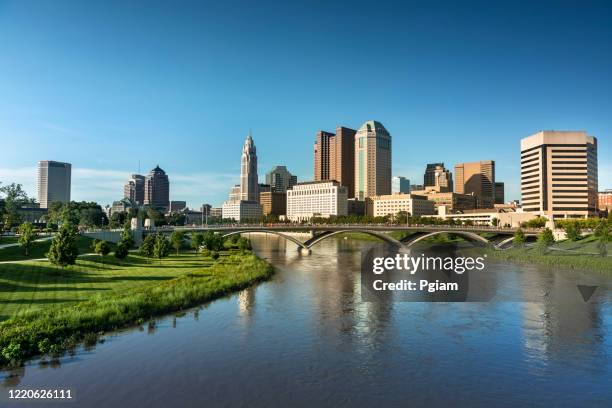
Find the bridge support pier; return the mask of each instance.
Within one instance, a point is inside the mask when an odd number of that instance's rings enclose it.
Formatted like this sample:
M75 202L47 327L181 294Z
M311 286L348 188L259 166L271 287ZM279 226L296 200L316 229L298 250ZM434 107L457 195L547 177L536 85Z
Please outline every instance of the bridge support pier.
M312 252L310 248L307 248L299 246L298 248L298 252L303 255L310 255Z

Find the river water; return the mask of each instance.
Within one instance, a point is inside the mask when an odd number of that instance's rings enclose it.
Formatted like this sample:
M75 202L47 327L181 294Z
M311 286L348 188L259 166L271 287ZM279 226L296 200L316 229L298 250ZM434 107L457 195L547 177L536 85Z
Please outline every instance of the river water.
M176 316L172 315L158 319L155 325L129 329L106 337L104 343L51 363L34 359L24 367L0 373L0 406L43 406L115 407L132 406L160 407L249 406L431 406L543 406L610 406L612 402L612 298L608 289L612 275L548 269L542 267L500 263L489 267L498 290L524 294L528 302L436 303L379 301L366 303L360 300L360 253L366 242L330 239L320 243L309 256L298 255L294 245L275 237L252 236L255 249L278 269L273 280ZM71 389L73 400L9 401L8 388L28 389ZM588 302L566 289L577 283L599 286L597 294Z

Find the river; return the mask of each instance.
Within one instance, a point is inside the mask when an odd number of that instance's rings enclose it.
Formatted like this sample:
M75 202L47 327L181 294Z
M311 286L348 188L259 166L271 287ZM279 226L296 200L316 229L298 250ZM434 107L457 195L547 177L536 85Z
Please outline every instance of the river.
M182 314L162 317L153 325L128 329L105 337L105 341L90 349L82 348L56 362L31 360L22 368L0 373L0 406L43 406L29 401L8 400L7 389L71 389L73 400L45 401L53 406L105 407L302 406L461 406L480 407L503 406L600 406L612 404L612 298L604 286L612 283L612 275L559 270L535 266L497 263L488 268L499 291L525 295L531 302L434 303L381 301L363 303L360 298L360 251L368 242L330 239L320 243L308 257L298 254L294 245L276 237L252 236L255 250L274 265L278 271L272 280ZM567 287L583 282L599 285L598 296L585 303L566 291Z

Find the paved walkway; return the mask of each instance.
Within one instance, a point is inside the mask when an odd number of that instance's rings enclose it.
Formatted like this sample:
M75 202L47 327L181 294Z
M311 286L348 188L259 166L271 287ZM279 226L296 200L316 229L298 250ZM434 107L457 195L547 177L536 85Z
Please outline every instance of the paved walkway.
M7 247L12 247L20 245L19 243L13 243L9 244L0 244L0 249L9 248ZM50 236L42 238L41 238L34 241L35 242L40 242L52 239L53 237L54 236Z

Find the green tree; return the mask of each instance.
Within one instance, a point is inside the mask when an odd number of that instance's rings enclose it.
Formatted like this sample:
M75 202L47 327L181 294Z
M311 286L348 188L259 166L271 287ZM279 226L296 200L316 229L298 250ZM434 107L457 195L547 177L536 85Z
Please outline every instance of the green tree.
M608 222L604 219L601 219L600 221L594 230L594 236L599 237L600 237L604 230L609 230Z
M545 254L548 250L548 246L549 247L554 244L555 240L554 236L552 232L549 228L545 228L537 237L538 247L541 253Z
M206 248L212 251L218 251L223 249L225 240L224 237L211 231L207 231L204 236L204 244Z
M607 243L609 240L609 229L606 224L606 226L601 230L600 236L599 234L598 248L600 256L605 257L607 256Z
M30 222L27 222L22 224L19 228L19 237L18 241L20 245L24 250L27 257L29 255L29 251L34 242L36 238L37 234L33 226Z
M4 200L2 208L2 220L5 230L10 230L12 226L18 224L21 220L21 216L19 213L19 209L26 204L31 204L35 201L28 197L21 184L12 183L12 184L0 187L0 191L4 196Z
M191 246L197 254L198 249L202 246L204 239L204 235L201 233L192 233L191 236Z
M152 234L147 234L140 247L139 253L143 256L147 256L145 257L150 258L154 256L154 248L156 240L156 236Z
M123 260L124 259L128 256L129 252L129 248L127 246L124 242L120 241L116 246L115 248L114 255L117 259Z
M172 246L176 251L177 256L179 252L179 251L183 246L185 237L184 232L179 230L176 230L172 232L170 239Z
M237 244L239 249L244 251L245 250L249 250L251 249L251 245L250 240L244 237L242 237L238 240Z
M103 240L97 240L95 247L94 252L99 255L103 258L110 253L111 248L108 242Z
M47 256L50 262L63 268L69 265L74 264L78 255L77 234L76 228L70 224L64 224L60 229L53 239Z
M158 233L155 238L155 242L153 248L153 255L160 260L160 264L162 258L168 256L169 250L170 245L169 245L168 241L162 233Z
M526 241L526 237L523 230L519 227L514 234L513 239L513 244L518 247L523 247Z
M577 222L569 222L571 223L567 223L564 227L566 234L567 238L572 241L576 241L580 240L581 236L581 231L580 224Z
M499 226L500 222L500 220L501 219L493 217L491 221L492 225L492 226L496 227Z
M121 233L119 242L123 244L128 250L133 247L135 243L133 237L130 225L127 222L124 226L123 230Z

